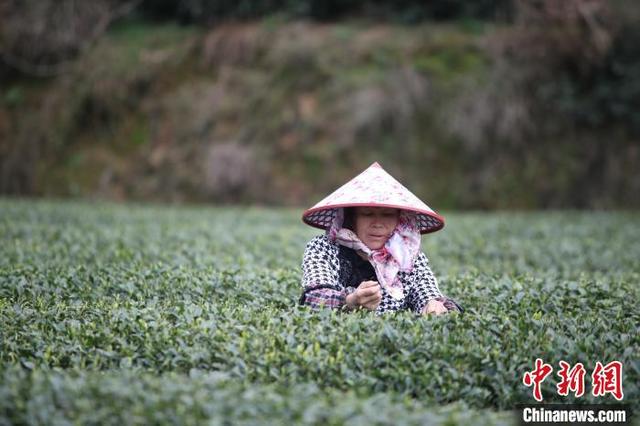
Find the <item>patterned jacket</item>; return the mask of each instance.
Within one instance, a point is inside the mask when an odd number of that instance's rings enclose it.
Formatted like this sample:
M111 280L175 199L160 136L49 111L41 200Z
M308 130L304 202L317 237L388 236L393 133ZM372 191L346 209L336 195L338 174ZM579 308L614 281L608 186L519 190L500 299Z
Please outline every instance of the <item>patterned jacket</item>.
M351 285L349 273L352 269L347 258L340 256L340 246L330 241L327 236L323 234L313 238L307 245L304 252L302 264L302 280L303 292L299 303L315 307L325 306L333 308L341 308L345 306L345 297L356 289ZM398 272L398 276L403 285L404 293L404 299L394 299L382 288L382 299L376 311L378 314L389 311L410 310L416 313L420 313L425 305L432 299L440 300L448 310L462 311L461 307L453 300L443 296L438 287L437 281L430 268L428 260L424 253L420 252L415 261L411 272Z

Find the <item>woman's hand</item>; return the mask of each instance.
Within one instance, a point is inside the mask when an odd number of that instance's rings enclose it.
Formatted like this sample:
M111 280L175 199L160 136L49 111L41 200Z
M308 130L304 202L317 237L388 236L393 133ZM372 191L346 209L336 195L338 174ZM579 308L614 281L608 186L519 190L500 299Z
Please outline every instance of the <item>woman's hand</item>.
M432 313L436 315L439 315L448 312L448 310L444 305L443 303L437 300L433 299L431 299L423 309L422 312L424 314L428 314Z
M380 286L377 281L363 281L354 292L346 297L346 304L351 308L361 307L366 309L373 310L377 309L382 297Z

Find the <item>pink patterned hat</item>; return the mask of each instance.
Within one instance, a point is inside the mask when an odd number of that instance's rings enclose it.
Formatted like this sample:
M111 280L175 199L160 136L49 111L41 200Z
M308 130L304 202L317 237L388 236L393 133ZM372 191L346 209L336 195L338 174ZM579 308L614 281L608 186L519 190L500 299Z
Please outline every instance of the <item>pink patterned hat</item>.
M435 212L384 170L376 161L360 174L309 209L303 213L302 220L309 225L322 229L327 229L331 224L336 214L338 208L361 206L398 208L416 213L417 223L422 234L438 231L444 226L444 218Z

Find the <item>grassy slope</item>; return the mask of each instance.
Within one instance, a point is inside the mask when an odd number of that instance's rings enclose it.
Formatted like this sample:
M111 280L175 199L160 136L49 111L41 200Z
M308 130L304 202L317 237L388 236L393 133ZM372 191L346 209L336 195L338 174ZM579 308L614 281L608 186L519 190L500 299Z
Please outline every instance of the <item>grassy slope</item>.
M500 77L504 66L495 53L510 36L506 29L480 23L424 23L413 27L352 21L328 24L283 21L273 18L255 22L219 25L212 29L128 22L115 27L81 57L72 71L50 80L4 82L0 90L0 148L2 173L0 185L6 193L54 196L81 196L120 200L259 202L274 205L302 205L318 199L376 160L402 182L412 182L412 191L441 208L527 208L563 206L594 207L632 206L636 199L638 158L633 140L622 129L603 127L596 133L587 128L570 130L571 121L557 124L560 133L543 131L542 123L528 113L530 103L511 90L510 78ZM540 128L540 136L520 138L519 133ZM508 75L518 80L518 71Z
M51 196L97 196L110 199L239 201L232 196L278 204L299 204L321 195L376 159L385 162L398 177L413 178L418 194L428 193L441 200L440 205L471 201L478 189L466 188L469 168L459 156L464 147L450 135L447 122L456 93L465 90L465 83L478 80L487 67L487 55L480 46L483 28L431 23L413 27L364 24L355 22L325 25L300 22L286 23L265 20L257 23L220 26L208 32L197 28L130 23L113 29L77 63L73 71L27 91L26 83L16 83L6 89L29 94L11 107L16 128L24 129L14 145L38 145L31 151L41 153L33 172L33 193ZM252 162L249 167L235 167L236 158L217 160L211 148L227 144L241 147ZM209 171L224 173L226 163L234 170L252 170L239 176L239 189L212 178ZM503 196L517 201L521 192Z
M508 411L518 402L532 402L531 392L521 384L522 375L538 356L558 369L558 361L583 362L589 375L596 361L623 361L625 401L639 409L639 287L640 230L637 213L553 213L445 214L448 220L444 231L423 238L423 246L440 281L441 289L467 307L467 314L421 319L406 313L378 318L366 314L338 315L327 311L316 313L293 306L299 294L299 263L305 242L317 232L300 223L298 210L149 206L0 200L0 421L103 420L110 422L181 419L185 424L204 419L246 421L258 416L272 422L366 422L381 415L388 422L419 424L430 420L510 422ZM544 400L555 401L555 376L543 384ZM611 397L596 399L588 395L580 401L614 402Z

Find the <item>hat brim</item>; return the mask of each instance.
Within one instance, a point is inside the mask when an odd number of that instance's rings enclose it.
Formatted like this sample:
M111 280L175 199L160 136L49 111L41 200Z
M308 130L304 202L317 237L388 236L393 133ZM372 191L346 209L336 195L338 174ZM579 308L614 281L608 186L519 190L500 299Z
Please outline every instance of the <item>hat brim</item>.
M323 206L309 209L304 212L302 216L303 222L311 226L324 230L328 229L334 219L338 208L351 207L379 207L394 208L416 213L418 225L421 234L425 234L435 232L443 228L445 223L444 218L435 212L431 211L392 204L370 203L347 203L343 204L337 204L329 206Z

